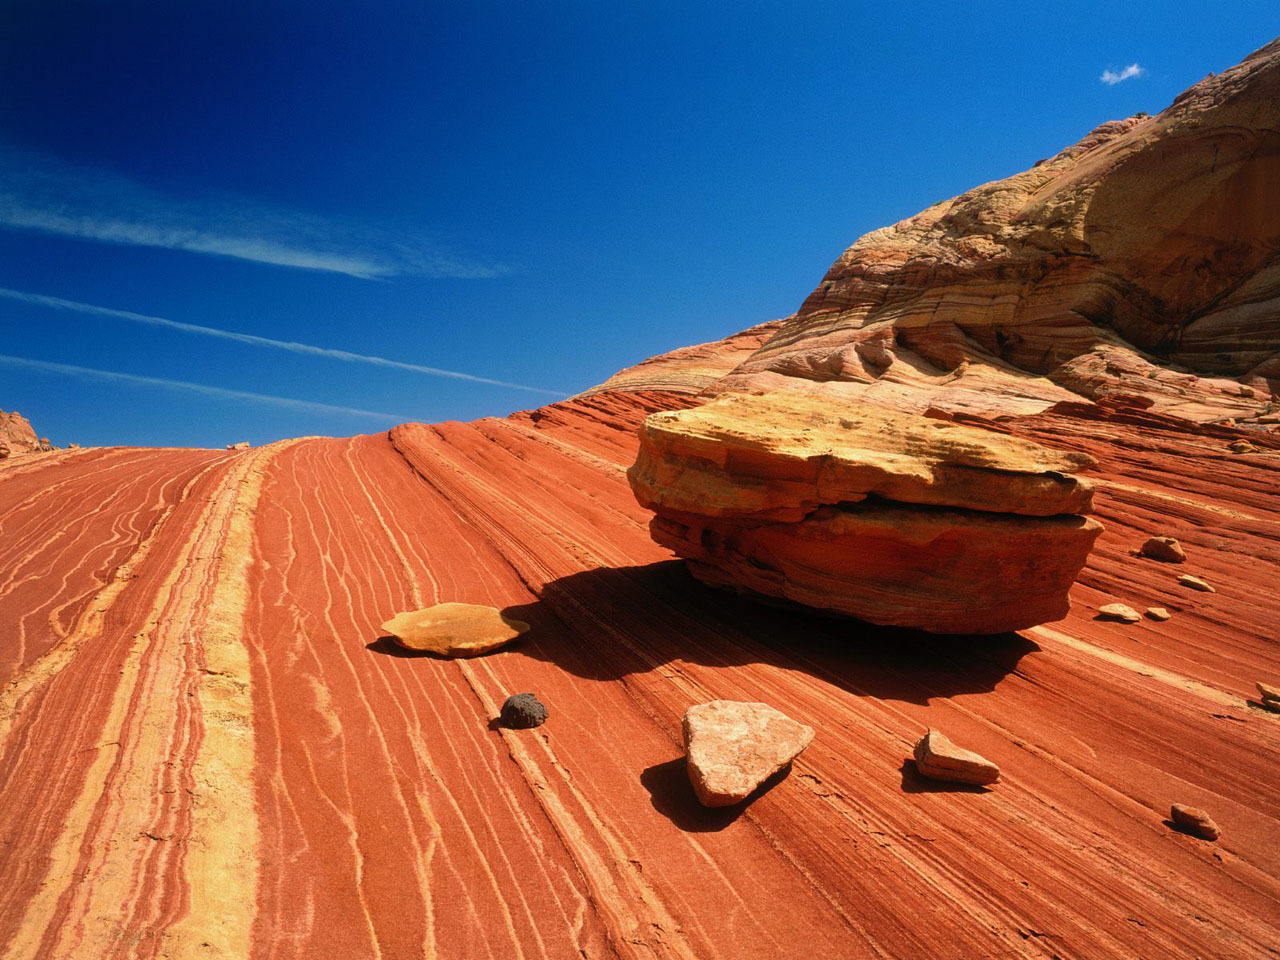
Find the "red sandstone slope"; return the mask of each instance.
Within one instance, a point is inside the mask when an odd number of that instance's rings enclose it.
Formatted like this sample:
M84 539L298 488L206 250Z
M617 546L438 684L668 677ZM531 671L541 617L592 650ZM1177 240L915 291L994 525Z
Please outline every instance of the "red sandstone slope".
M389 436L294 441L236 455L202 451L84 451L0 465L0 614L7 623L0 770L0 939L13 957L797 956L939 956L1273 956L1279 910L1280 725L1248 702L1255 677L1280 678L1273 633L1280 607L1270 585L1280 553L1276 457L1229 455L1220 437L1052 413L1013 423L1017 432L1099 457L1104 535L1062 624L962 644L761 608L698 585L652 541L624 478L639 419L679 397L613 393L503 420L396 428ZM789 777L742 811L705 811L692 795L680 760L679 719L689 703L715 698L765 700L819 731ZM377 625L394 611L446 599L499 604L535 627L519 645L473 662L407 658L379 639ZM935 726L1002 765L1003 781L992 793L944 790L920 781L905 761L924 726ZM534 732L489 729L503 696L528 689L550 706L552 720ZM1172 801L1208 808L1224 831L1212 846L1163 825ZM1169 607L1173 620L1127 627L1092 619L1110 598ZM1153 530L1182 538L1190 560L1180 569L1128 555ZM1174 583L1185 569L1217 585L1217 594L1196 594Z

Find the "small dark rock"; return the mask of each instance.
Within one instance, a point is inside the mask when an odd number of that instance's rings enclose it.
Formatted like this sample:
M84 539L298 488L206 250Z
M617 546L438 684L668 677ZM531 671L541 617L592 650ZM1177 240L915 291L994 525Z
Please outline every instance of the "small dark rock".
M548 719L548 713L544 705L531 693L523 693L508 697L501 708L500 721L502 726L513 729L527 729L539 726Z

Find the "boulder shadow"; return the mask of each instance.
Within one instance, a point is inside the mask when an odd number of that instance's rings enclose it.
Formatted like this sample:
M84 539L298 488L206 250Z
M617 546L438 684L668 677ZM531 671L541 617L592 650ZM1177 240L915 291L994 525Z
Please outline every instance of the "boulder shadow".
M948 636L882 626L707 586L691 577L682 561L670 560L639 566L591 569L563 577L544 585L536 602L506 608L503 613L529 622L533 628L521 644L522 653L550 662L578 676L595 681L609 681L647 672L675 660L722 668L754 663L807 673L856 695L921 704L960 694L989 692L1040 646L1020 634Z
M392 636L383 636L365 645L365 649L372 652L395 658L410 659L419 659L443 661L455 660L460 658L438 654L430 651L416 651L400 646Z
M679 756L671 760L650 766L641 773L640 782L648 790L653 808L684 832L718 832L732 824L761 796L786 779L791 769L790 764L778 771L766 780L749 796L739 803L724 807L706 807L699 801L688 776L686 758Z
M428 654L411 651L399 646L391 636L383 636L365 645L365 650L393 657L415 659L431 656Z
M927 793L959 793L986 794L992 792L987 786L941 781L928 778L920 774L913 758L905 758L900 768L902 792L910 794Z

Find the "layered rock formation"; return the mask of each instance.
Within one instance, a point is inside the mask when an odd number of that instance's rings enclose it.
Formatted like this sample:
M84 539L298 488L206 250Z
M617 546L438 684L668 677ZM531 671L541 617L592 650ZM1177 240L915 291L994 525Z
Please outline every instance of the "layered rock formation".
M0 410L0 459L32 452L46 452L52 449L48 439L37 437L29 421L18 412L7 413Z
M650 529L655 539L689 561L691 571L703 582L789 600L881 624L912 627L938 633L999 633L1063 618L1069 609L1068 592L1102 526L1082 516L1091 509L1092 486L1070 474L1095 463L1088 455L1055 451L1009 435L865 405L835 407L807 394L777 392L760 395L729 394L698 408L651 415L640 428L640 455L628 475L640 505L657 512Z
M1227 71L1197 83L1156 117L1141 115L1102 124L1074 145L1018 175L975 188L892 226L864 235L839 258L801 307L731 371L709 387L694 377L680 385L691 391L802 389L921 412L931 406L991 416L1035 413L1056 402L1124 395L1150 398L1156 411L1201 422L1231 418L1274 430L1280 418L1271 406L1280 377L1280 121L1280 46L1277 40ZM663 386L679 380L682 350L625 372L626 379L646 369L665 372ZM724 341L719 356L734 357L746 333ZM716 345L703 345L699 355L717 354Z

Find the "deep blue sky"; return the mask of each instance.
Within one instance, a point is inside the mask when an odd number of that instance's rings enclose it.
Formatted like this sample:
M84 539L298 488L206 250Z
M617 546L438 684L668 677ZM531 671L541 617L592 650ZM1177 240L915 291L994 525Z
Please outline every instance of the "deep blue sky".
M881 3L484 3L193 0L117 3L5 0L0 18L0 288L187 323L392 359L571 394L644 357L790 313L853 239L975 185L1027 168L1106 120L1163 108L1180 90L1270 41L1280 27L1274 3L885 4ZM0 409L19 409L56 442L216 445L297 435L370 433L404 419L466 419L539 405L552 395L264 347L0 296L0 354L61 366L0 365ZM386 419L71 373L69 366L393 414ZM1099 79L1134 62L1143 73L1112 85Z

